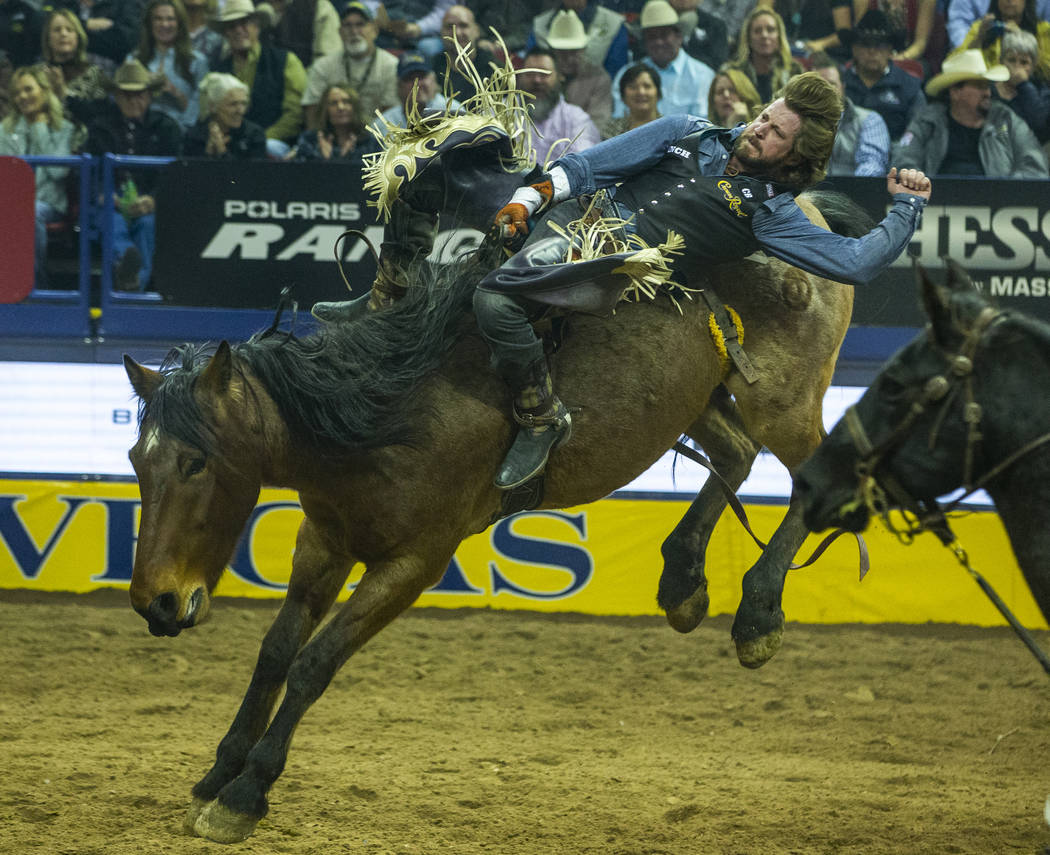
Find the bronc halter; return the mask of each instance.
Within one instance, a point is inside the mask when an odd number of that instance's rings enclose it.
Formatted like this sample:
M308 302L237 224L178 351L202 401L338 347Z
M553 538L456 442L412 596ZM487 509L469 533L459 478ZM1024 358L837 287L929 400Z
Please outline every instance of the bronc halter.
M906 438L919 418L930 408L940 403L940 409L933 422L928 442L929 451L933 450L949 409L960 392L963 398L963 420L967 427L967 436L963 459L963 486L967 497L1014 461L1018 455L1012 455L976 481L973 480L973 463L976 450L982 438L979 425L983 414L981 406L975 399L973 387L974 360L982 338L991 327L1005 317L1002 311L986 305L981 311L972 326L963 332L963 339L957 351L945 354L948 370L928 379L901 422L877 445L872 443L854 405L847 408L844 419L859 456L855 469L858 480L856 503L865 505L871 513L881 517L889 530L904 542L910 543L916 534L928 530L933 531L946 543L953 539L947 528L945 512L936 502L929 504L911 495L890 472L878 470L885 457ZM898 528L889 517L891 506L887 499L887 493L905 513L905 528ZM948 507L953 508L960 502L958 498ZM1040 440L1050 440L1050 433Z
M851 505L865 505L871 514L881 517L886 527L904 544L911 543L916 535L925 531L933 532L952 553L1001 613L1049 676L1050 659L983 576L971 566L967 554L958 543L948 523L947 513L956 508L968 497L1037 448L1050 442L1050 432L1040 435L1009 455L975 480L973 466L976 449L982 438L979 426L984 411L974 397L973 380L974 361L982 339L988 330L1007 316L1003 311L987 306L980 312L971 327L963 332L963 339L956 353L945 352L949 371L930 377L902 420L876 447L870 439L853 404L846 410L845 421L854 444L860 456L855 468L858 479L857 493ZM943 507L935 500L928 503L911 495L890 472L877 472L882 459L901 443L928 408L942 402L931 427L928 448L932 451L951 404L961 389L963 399L963 419L968 429L963 465L964 493ZM890 516L891 506L887 499L888 493L902 510L904 528L896 527Z

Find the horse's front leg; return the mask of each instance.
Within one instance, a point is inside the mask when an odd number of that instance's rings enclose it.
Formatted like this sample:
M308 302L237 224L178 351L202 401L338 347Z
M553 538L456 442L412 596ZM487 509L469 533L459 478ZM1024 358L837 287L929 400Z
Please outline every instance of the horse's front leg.
M672 628L684 633L694 630L706 615L709 603L705 570L706 549L715 526L728 502L722 486L710 475L684 516L661 546L664 565L658 588L657 601ZM718 471L735 493L750 471L760 447L747 434L736 406L724 386L718 386L712 395L707 410L687 433L701 445Z
M417 557L401 558L371 565L342 609L298 654L288 673L285 695L266 732L250 751L240 774L220 791L216 800L207 805L196 820L195 829L198 834L217 842L236 842L247 838L268 810L267 793L283 770L294 730L311 704L318 699L342 664L370 638L414 602L426 587L438 581L452 556L451 548L442 560L423 561Z
M193 801L184 819L184 829L191 833L201 812L242 769L250 751L263 734L294 658L331 607L347 577L353 562L349 556L333 554L323 543L315 526L306 518L299 529L287 596L274 622L264 638L249 686L233 722L217 748L215 764L192 790Z
M743 577L743 595L731 630L740 663L748 668L758 668L775 655L781 645L785 619L781 604L784 585L789 566L808 533L803 520L802 501L793 498L784 519L773 535L759 559Z

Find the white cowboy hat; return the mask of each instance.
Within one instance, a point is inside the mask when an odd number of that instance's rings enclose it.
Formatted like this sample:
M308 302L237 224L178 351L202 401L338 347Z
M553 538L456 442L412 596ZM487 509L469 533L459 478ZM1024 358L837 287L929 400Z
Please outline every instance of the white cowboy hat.
M217 14L211 22L214 28L221 29L221 25L253 16L257 18L262 27L272 26L274 14L272 6L268 3L262 3L257 7L249 0L224 0Z
M971 49L962 52L956 56L944 60L941 72L932 78L926 85L925 90L928 96L934 97L954 84L970 80L985 80L993 82L1001 82L1010 78L1010 70L1004 65L1000 64L988 69L981 50Z
M546 39L549 48L557 50L575 50L584 48L587 43L587 35L582 22L575 11L562 9L553 18Z
M677 27L679 23L679 17L677 13L667 0L648 0L640 13L640 29L668 26Z

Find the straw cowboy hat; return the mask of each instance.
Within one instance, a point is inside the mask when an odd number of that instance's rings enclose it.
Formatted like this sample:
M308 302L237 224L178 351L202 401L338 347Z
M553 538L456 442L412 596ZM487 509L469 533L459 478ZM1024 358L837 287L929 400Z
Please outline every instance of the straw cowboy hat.
M264 29L270 27L274 24L276 16L272 6L268 3L261 3L257 6L253 5L252 0L224 0L217 14L210 23L213 28L221 31L224 25L236 21L254 16L259 24Z
M932 78L926 85L925 90L928 96L934 97L955 84L971 80L984 80L992 82L1001 82L1010 78L1010 71L1005 65L999 64L989 69L980 50L974 49L964 51L958 55L943 61L941 72Z
M574 10L561 10L554 17L550 25L546 40L550 49L561 50L575 50L584 48L587 43L587 35L583 24Z
M641 29L669 26L677 27L679 23L679 17L677 13L667 0L649 0L642 9L639 21Z
M148 90L152 92L160 91L164 84L164 76L159 74L152 74L140 61L132 59L125 62L116 70L112 78L105 81L105 87L108 91L113 92L118 90L128 92L138 92Z

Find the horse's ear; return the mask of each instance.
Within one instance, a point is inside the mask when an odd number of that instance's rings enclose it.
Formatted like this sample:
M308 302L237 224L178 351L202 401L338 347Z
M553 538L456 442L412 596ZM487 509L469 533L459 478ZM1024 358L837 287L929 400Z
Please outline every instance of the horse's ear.
M945 285L950 291L957 291L961 290L970 291L976 290L974 284L965 269L954 259L946 255L943 260L947 270L947 275Z
M138 363L125 353L123 360L127 375L136 394L145 401L149 402L163 379L163 375Z
M932 324L932 332L936 341L943 344L948 340L948 334L952 328L949 306L949 292L932 280L926 268L921 265L917 264L915 269L919 284L923 307Z
M229 387L232 371L232 354L230 346L224 339L218 346L214 354L203 371L198 381L201 388L206 392L217 395L225 393Z

